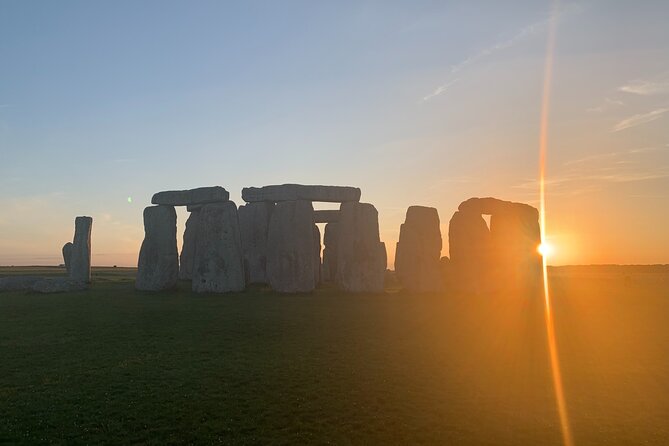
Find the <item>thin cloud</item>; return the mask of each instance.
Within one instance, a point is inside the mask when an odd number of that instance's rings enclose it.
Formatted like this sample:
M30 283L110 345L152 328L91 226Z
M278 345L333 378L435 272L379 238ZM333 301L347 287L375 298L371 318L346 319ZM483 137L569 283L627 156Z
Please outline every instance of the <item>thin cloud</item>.
M621 121L613 127L612 131L616 132L637 126L643 124L654 121L661 118L669 109L669 108L660 108L647 113L639 114L632 116Z
M669 80L666 75L662 79L648 80L639 79L631 81L626 84L619 87L618 90L627 93L645 96L669 94Z
M615 99L605 98L603 103L598 106L586 109L587 112L596 113L600 113L606 111L610 109L619 107L624 105L623 101Z

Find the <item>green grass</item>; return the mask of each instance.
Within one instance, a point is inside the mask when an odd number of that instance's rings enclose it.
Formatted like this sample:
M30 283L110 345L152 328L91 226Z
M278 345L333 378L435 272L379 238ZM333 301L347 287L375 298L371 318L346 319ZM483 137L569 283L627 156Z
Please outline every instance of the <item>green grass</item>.
M185 282L178 291L154 294L133 290L134 269L108 268L94 270L94 283L90 291L52 295L0 293L0 443L127 444L227 443L232 444L562 444L547 352L542 298L535 296L420 296L394 292L381 295L345 295L329 287L307 295L279 295L261 287L231 295L193 295ZM630 270L567 269L553 269L551 276L557 336L569 413L576 444L669 444L669 272L666 268ZM62 269L0 268L0 274L63 274Z

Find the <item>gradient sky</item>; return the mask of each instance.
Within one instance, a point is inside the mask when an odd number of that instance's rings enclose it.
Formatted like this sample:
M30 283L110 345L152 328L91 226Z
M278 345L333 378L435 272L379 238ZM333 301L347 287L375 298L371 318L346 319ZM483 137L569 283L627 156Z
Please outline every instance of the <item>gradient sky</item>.
M135 265L143 234L142 211L155 191L221 184L240 205L242 187L282 183L354 185L362 188L362 201L373 203L379 211L381 235L392 261L400 224L409 204L433 206L439 210L446 256L448 221L460 202L472 196L491 196L538 205L538 141L549 2L479 2L391 1L273 2L171 1L49 2L0 0L0 264L61 264L61 246L72 237L74 216L93 215L93 265ZM547 201L547 236L555 248L552 264L597 263L669 263L669 1L613 1L561 2L558 15L549 130ZM180 231L187 214L180 210Z

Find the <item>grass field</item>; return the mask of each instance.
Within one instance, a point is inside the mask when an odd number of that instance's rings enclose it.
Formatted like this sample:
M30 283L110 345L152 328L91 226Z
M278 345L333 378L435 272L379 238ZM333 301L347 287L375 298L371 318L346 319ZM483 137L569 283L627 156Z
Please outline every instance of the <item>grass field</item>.
M498 296L410 295L394 291L379 295L347 295L327 288L308 295L278 295L262 287L231 295L192 295L186 282L175 292L153 294L133 290L134 269L94 269L94 283L90 291L53 295L0 293L0 443L127 444L231 443L236 444L481 444L556 445L562 442L547 351L542 298L535 296ZM576 444L669 444L669 269L665 267L555 267L550 273L557 336L569 418ZM0 274L64 274L60 268L0 268Z

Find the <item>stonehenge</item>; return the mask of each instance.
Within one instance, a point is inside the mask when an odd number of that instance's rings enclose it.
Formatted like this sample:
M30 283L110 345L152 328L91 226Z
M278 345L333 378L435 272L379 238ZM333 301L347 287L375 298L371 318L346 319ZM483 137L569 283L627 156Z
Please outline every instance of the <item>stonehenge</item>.
M315 210L314 215L315 223L335 223L339 221L340 211L338 210Z
M192 275L195 251L196 236L198 232L200 216L200 208L196 208L198 209L191 212L186 222L183 237L182 249L179 260L179 280L192 280Z
M341 205L341 217L338 224L336 274L335 282L340 290L351 292L383 292L385 276L387 261L385 244L380 241L378 219L378 213L375 207L368 203L346 202Z
M323 251L322 274L321 278L323 282L335 282L336 278L337 264L337 241L338 223L327 223L325 227L324 235L323 239L324 243Z
M72 280L86 283L90 283L91 279L91 244L92 218L85 216L79 216L75 218L75 230L73 242L68 242L63 246L62 251L64 262L68 276Z
M71 268L70 262L71 258L73 245L72 242L68 242L63 246L62 251L62 253L65 267L68 274L69 276Z
M252 202L239 207L238 212L239 224L241 236L246 282L252 284L260 284L267 283L266 269L267 261L267 241L270 218L275 205L273 202Z
M165 191L154 194L150 203L157 205L182 206L206 204L209 203L224 202L229 200L229 193L223 188L218 185L213 187L202 187L194 189L177 191Z
M206 204L198 212L200 213L198 231L196 237L192 277L192 291L197 292L210 292L219 293L241 291L245 289L245 282L241 243L236 204L230 201L218 203Z
M439 216L436 208L420 206L410 206L407 211L405 221L400 227L399 241L396 246L395 271L398 279L404 289L413 292L436 292L442 289L443 281L440 264L440 256L442 245Z
M135 287L139 290L148 291L157 291L175 288L178 280L179 264L178 253L176 241L176 212L173 206L158 205L145 208L143 213L145 236L141 246L138 262L138 268Z

